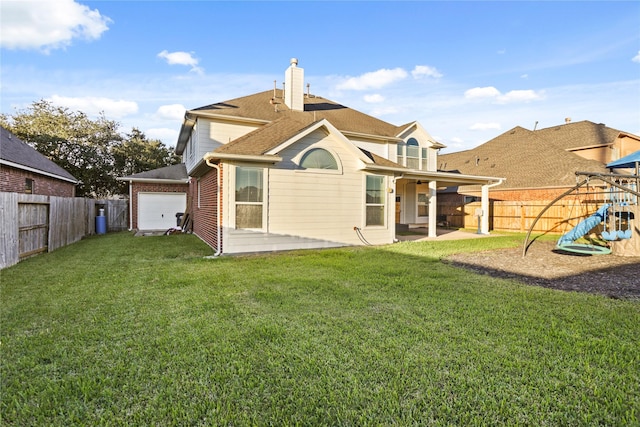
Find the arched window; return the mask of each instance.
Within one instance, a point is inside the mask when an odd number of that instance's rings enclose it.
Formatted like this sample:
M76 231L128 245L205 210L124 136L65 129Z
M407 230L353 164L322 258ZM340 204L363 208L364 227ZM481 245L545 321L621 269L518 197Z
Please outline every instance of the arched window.
M326 150L321 148L314 148L305 153L300 162L300 167L307 169L313 169L338 170L338 164L336 160L332 154Z
M408 139L406 144L409 146L419 146L419 144L417 140L414 138L412 137Z

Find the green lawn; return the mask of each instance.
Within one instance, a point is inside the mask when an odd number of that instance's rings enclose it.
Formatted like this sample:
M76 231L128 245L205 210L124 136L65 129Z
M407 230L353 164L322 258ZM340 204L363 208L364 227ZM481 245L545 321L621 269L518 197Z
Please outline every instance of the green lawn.
M31 258L0 272L1 425L15 426L34 425L278 425L640 425L640 303L538 288L467 272L438 261L450 252L521 245L522 235L460 241L401 243L386 247L369 247L204 259L212 251L192 235L133 238L128 232L92 237L49 254Z

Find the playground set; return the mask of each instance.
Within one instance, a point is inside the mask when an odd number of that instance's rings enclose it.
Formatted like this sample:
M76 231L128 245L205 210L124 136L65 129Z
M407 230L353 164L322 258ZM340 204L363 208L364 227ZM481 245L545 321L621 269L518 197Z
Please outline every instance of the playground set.
M556 250L562 253L586 255L596 255L611 254L623 256L640 256L640 226L637 221L640 216L640 150L617 161L607 164L607 168L634 169L635 174L583 172L576 172L577 183L574 187L557 197L543 209L532 223L525 239L522 256L526 256L526 252L530 244L529 238L536 223L550 207L562 199L572 195L582 203L586 212L582 214L572 215L561 223L568 227L575 218L584 218L563 234L556 243Z

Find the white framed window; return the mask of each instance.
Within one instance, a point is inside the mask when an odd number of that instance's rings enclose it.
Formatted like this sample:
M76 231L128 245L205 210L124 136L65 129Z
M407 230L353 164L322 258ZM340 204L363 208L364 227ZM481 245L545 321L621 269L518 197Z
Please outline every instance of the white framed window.
M418 216L421 217L427 217L428 215L429 202L429 198L427 193L418 193L417 204L418 202Z
M342 165L338 156L334 151L328 148L313 147L300 153L292 160L297 165L296 172L307 173L336 174L342 174Z
M264 171L262 168L250 167L236 167L235 178L235 229L262 229L264 220Z
M365 209L366 211L365 226L385 226L385 202L386 198L385 191L385 176L370 175L366 175L365 202Z
M397 144L397 153L398 163L408 168L418 170L428 170L428 149L420 146L418 142L415 138L411 137L405 143L401 142Z
M313 148L307 151L302 157L300 161L300 168L308 169L338 170L338 163L335 157L328 151L322 148Z

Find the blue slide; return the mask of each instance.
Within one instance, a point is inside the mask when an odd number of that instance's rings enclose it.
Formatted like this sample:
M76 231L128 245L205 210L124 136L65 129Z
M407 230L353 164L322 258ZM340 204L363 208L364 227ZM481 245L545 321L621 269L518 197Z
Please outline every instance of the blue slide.
M605 220L609 206L609 204L605 204L597 210L594 214L577 224L574 228L562 236L557 243L558 248L559 247L572 244L576 240L585 235L592 229Z

